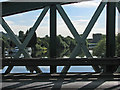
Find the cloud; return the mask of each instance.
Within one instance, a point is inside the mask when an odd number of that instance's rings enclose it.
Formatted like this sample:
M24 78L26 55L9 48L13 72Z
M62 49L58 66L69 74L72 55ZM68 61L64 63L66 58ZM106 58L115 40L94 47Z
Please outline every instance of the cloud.
M81 24L88 23L90 21L86 19L81 19L79 20L74 20L73 22L77 24Z
M0 0L0 2L4 2L9 0Z
M65 6L70 6L78 8L90 8L97 7L99 5L100 1L101 0L94 1L96 0L92 1L88 1L76 3L68 5Z
M77 18L77 20L74 18L76 17L72 18L72 20L71 20L74 26L79 34L83 34L83 33L87 26L90 20L91 19L84 18L80 18L82 17ZM73 36L70 31L67 27L64 22L60 17L58 20L59 21L58 24L58 31L57 32L62 35L65 36L72 36L73 38ZM89 38L91 38L93 33L101 33L105 34L106 30L105 32L106 28L106 27L101 26L102 23L98 22L96 22L92 30L91 31L90 35L89 33Z
M76 29L79 34L82 34L84 31L89 21L88 19L81 19L79 18L76 20L73 19L72 21L71 19L72 23ZM73 36L67 26L61 18L59 18L58 21L59 21L57 25L57 28L58 32L57 30L58 34L60 34L64 36L69 36L73 37Z
M14 22L12 21L7 21L7 23L10 27L10 25L14 25ZM0 23L0 33L1 31L5 32L5 31L1 25Z
M71 16L71 18L78 18L76 19L81 18L86 18L86 16Z
M9 20L10 21L6 20L6 22L15 34L18 35L18 34L20 30L25 31L26 31L31 27L29 26L22 25L18 25L14 22ZM0 31L6 32L1 25L0 26Z
M79 16L79 19L77 15L76 17L74 16L75 17L71 19L73 20L71 20L74 26L80 35L81 34L82 34L87 26L89 21L89 19L85 18L84 18L81 16ZM65 36L69 36L73 37L73 36L68 28L60 16L59 18L58 16L57 20L58 24L57 22L57 35L62 34L60 35L67 37ZM49 35L50 31L49 20L48 21L49 17L48 19L44 19L38 28L36 32L37 32L37 36L40 37L44 37L45 35ZM15 22L9 20L8 22L7 20L7 22L11 28L15 33L16 34L18 35L19 31L21 30L25 32L27 31L25 30L28 30L31 26L32 25L27 26L29 25L26 26L25 24L21 25L19 23L15 23ZM100 22L99 25L96 21L95 28L93 28L92 33L89 35L92 36L93 31L96 32L101 32L102 34L102 31L105 32L104 30L106 29L100 27ZM77 20L76 18L77 16Z
M0 32L4 31L4 30L1 25L0 23Z
M15 23L12 21L7 21L7 24L12 25Z

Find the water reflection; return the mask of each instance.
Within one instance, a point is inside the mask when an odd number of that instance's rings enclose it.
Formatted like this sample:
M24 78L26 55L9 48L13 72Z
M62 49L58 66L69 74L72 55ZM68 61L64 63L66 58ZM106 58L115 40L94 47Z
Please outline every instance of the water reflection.
M90 66L71 66L71 67L68 72L94 72L93 68ZM64 57L69 58L72 52L72 50L66 49L57 49L57 51L56 56L57 54L56 58L66 58ZM12 69L11 73L30 73L30 71L24 66L16 66ZM36 55L35 54L36 58L49 58L49 51L48 50L45 50L41 51L36 51L35 53ZM43 72L44 73L49 73L50 71L50 67L48 66L39 66L39 67ZM57 72L60 73L64 66L57 66ZM84 54L80 54L80 52L77 57L79 57L79 58L84 56ZM0 71L2 73L4 73L7 68L6 66L2 71ZM33 73L35 73L34 71Z
M57 49L56 53L57 51L56 56L56 58L61 58L68 57L69 58L73 50L72 48L72 50L68 49ZM48 50L46 51L36 51L36 57L39 58L49 58L50 56L49 55L49 51ZM82 51L82 49L79 54L78 53L77 57L84 57L84 55ZM81 54L81 52L82 52L82 53Z
M91 66L71 66L71 67L68 72L95 72ZM30 71L25 68L27 67L23 66L15 66L10 73L30 73ZM50 67L48 66L39 66L39 67L42 71L44 73L50 73ZM57 66L57 73L60 73L62 70L64 66ZM0 73L4 73L8 67L6 65L6 68L5 66L3 70L0 70ZM33 73L35 73L34 71Z

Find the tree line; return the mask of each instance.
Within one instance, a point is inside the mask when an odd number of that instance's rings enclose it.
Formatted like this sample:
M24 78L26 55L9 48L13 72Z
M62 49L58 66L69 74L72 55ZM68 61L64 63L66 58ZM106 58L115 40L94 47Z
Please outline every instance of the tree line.
M38 37L37 36L35 32L28 44L27 47L31 47L33 52L32 55L32 57L49 57L49 48L50 38L47 34L45 37L42 38ZM77 44L77 43L74 38L70 37L71 36L64 37L60 35L59 34L56 38L56 43L57 53L57 57L63 57L65 55L69 57L70 55L70 54L74 48ZM4 36L2 36L1 40L3 41L5 49L12 49L16 47L16 46L12 40L7 38ZM17 36L21 42L22 43L23 43L29 32L28 30L25 34L23 31L19 31L19 35ZM84 53L80 54L80 56L85 56L82 54Z
M28 44L27 47L31 47L33 52L32 55L32 57L49 57L49 48L50 38L47 34L45 37L42 38L38 37L37 36L35 32ZM65 37L64 37L60 35L59 34L56 38L56 43L57 53L57 57L61 57L65 56L69 57L71 53L77 44L76 40L73 38L69 36ZM102 40L100 40L97 44L97 45L93 50L93 56L101 57L105 57L106 51L106 38L104 37L106 37L104 34ZM4 36L3 35L1 39L0 37L0 41L1 40L3 41L3 45L1 45L5 47L5 49L11 48L14 48L16 45L10 40L9 42L8 38L7 38ZM116 56L120 57L120 32L116 37ZM20 41L23 43L23 42L26 37L28 33L28 31L24 34L23 30L22 32L21 30L19 33L19 37L18 35ZM81 54L80 52L78 56L83 57L84 55L83 51ZM86 39L87 46L89 44Z
M69 57L70 55L70 54L77 44L76 40L73 38L69 36L65 37L64 37L60 35L59 34L56 38L56 47L57 51L56 49L57 54L56 52L57 56L55 57L61 57L65 56ZM50 38L47 34L46 36L42 38L38 37L37 40L36 47L36 51L41 51L43 52L38 52L37 56L42 55L39 53L43 53L43 55L47 55L45 56L49 57L49 48ZM84 55L84 53L81 53L78 55L83 57Z
M97 45L93 50L93 55L99 57L105 57L106 53L106 40L105 35L102 39L102 40L99 41ZM120 57L120 33L118 33L118 35L116 37L116 51L115 54L116 52L116 57Z

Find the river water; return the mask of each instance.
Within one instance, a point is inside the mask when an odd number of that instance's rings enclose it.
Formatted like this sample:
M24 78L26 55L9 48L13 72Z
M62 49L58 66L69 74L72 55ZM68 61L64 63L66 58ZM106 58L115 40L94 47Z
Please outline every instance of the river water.
M71 67L68 72L94 72L94 70L93 69L92 66L71 66ZM11 72L11 73L31 73L29 71L28 72L25 66L14 66ZM50 72L50 67L49 66L39 66L43 72L43 73L49 73ZM65 50L64 52L65 54L63 54L63 52L62 52L59 54L59 57L68 58L68 56L62 56L66 54ZM57 72L61 72L62 69L64 66L57 66ZM0 70L0 73L4 73L7 68L7 66L6 67L5 66L3 70ZM75 58L81 58L81 57L78 56L78 57ZM45 56L45 55L40 55L40 56ZM86 58L86 57L82 57L82 58ZM90 51L91 52L91 51ZM62 53L62 54L61 54ZM68 53L67 53L68 54ZM95 57L96 58L96 57Z
M94 72L93 68L90 66L71 66L71 67L68 72ZM30 73L29 70L28 72L25 66L14 66L11 72L12 73ZM49 73L50 71L50 67L48 66L39 66L43 72L44 73ZM63 67L64 66L57 66L57 72L61 72L61 71ZM7 66L2 70L0 72L3 73L4 73L7 68Z

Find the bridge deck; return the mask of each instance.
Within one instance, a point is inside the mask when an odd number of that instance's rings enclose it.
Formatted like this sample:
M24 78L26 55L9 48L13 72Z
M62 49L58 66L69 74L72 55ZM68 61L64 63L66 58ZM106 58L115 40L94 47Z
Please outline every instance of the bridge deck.
M82 89L101 89L105 88L109 90L114 89L112 90L116 90L120 89L120 73L109 74L105 73L107 74L99 73L78 73L74 74L76 73L60 74L26 74L23 73L19 74L11 74L3 75L2 78L3 78L2 81L2 88L5 89L23 89L27 90L30 89L28 90L36 89L51 90L51 88L53 89L57 88L65 90L63 89L70 89L74 90L79 89L77 90Z
M40 74L22 73L14 73L10 74L2 74L2 88L5 89L9 89L7 88L14 89L24 89L22 88L29 89L48 89L48 90L52 88L52 89L57 88L68 89L66 88L77 89L87 89L85 88L99 89L103 88L110 89L120 89L120 73L83 73L77 73L59 74L60 73L54 74L46 74L44 73ZM83 58L72 59L68 58L64 59L45 59L41 58L36 59L32 58L33 59L1 59L2 61L2 65L5 66L27 66L38 66L36 65L45 66L54 65L59 66L64 65L62 66L73 65L79 65L77 66L86 65L120 65L120 58L107 58L99 59L95 58L91 59L81 59Z

